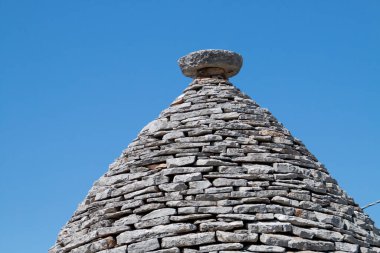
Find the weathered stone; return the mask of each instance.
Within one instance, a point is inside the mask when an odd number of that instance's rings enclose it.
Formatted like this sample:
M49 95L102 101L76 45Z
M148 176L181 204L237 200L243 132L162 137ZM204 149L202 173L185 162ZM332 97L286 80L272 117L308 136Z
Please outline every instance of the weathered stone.
M163 174L166 175L186 174L190 173L194 173L209 172L213 170L213 168L208 166L209 167L179 167L167 169L163 171Z
M218 214L232 213L233 209L232 207L221 207L212 206L208 207L199 207L198 210L199 213L203 213Z
M226 193L231 192L233 191L233 187L231 186L227 186L229 187L214 187L206 189L204 189L204 192L207 194L212 193L210 194L215 193Z
M115 246L116 243L113 237L108 237L97 241L90 243L92 244L87 244L79 247L70 251L70 253L93 253L98 252L102 250L109 249Z
M127 246L122 246L120 247L115 248L111 249L108 249L97 252L98 253L126 253L127 249Z
M130 215L129 215L120 219L115 222L115 225L127 225L137 223L139 220L140 222L141 216L136 214L132 214Z
M217 108L213 108L200 110L191 112L181 113L174 114L170 116L170 120L173 121L178 121L194 117L205 115L211 115L217 113L222 113L222 109L218 107Z
M330 251L335 249L334 243L330 242L321 241L309 240L297 238L295 238L288 242L288 247L300 250L304 250L321 251Z
M178 214L193 214L197 212L197 208L195 207L181 207L176 210L178 210Z
M209 218L213 216L210 214L189 214L187 215L176 216L172 216L171 215L170 220L177 222L192 220L198 220L200 219Z
M212 252L219 251L224 252L228 250L236 250L241 249L245 246L243 244L239 243L224 243L222 244L216 244L212 245L202 246L199 248L199 252Z
M200 189L204 189L208 188L212 186L211 182L207 180L202 180L204 181L197 181L189 182L189 187L192 188Z
M154 251L149 251L146 253L180 253L180 249L176 247L172 247L174 248L165 249Z
M117 238L117 242L119 245L132 243L149 239L154 238L160 238L177 234L181 233L190 232L196 230L196 226L192 224L178 223L179 224L160 225L154 227L150 229L143 229L132 231L127 231L120 234Z
M221 231L225 231L232 230L236 228L240 228L244 226L244 223L241 221L235 221L233 222L208 222L202 223L199 225L199 229L201 232L210 231L217 231L217 230Z
M284 205L297 207L299 206L299 202L295 200L289 199L284 197L278 196L276 196L271 199L271 202L282 204Z
M198 159L195 164L198 166L233 166L238 164L234 163L233 163L220 160L216 159Z
M266 174L273 173L274 169L272 166L256 164L243 164L243 168L244 167L248 169L248 173L253 174Z
M214 135L210 134L208 135L201 136L195 137L186 137L177 139L176 142L183 143L203 142L220 141L222 140L222 137L218 135Z
M338 250L348 252L355 252L353 253L359 252L359 245L352 244L348 243L340 242L335 242L335 250Z
M264 234L260 235L260 241L263 243L267 245L284 247L288 247L288 243L294 238L292 237L283 235L267 234Z
M306 227L314 227L325 228L329 228L333 227L331 225L313 221L297 217L287 216L289 215L276 214L275 216L277 220L282 221L289 222L294 225Z
M162 209L158 209L150 212L142 217L141 220L147 220L160 217L165 216L175 215L177 213L175 208L162 208Z
M222 178L218 178L213 181L213 185L217 187L222 186L246 186L247 184L247 180L243 179L234 179Z
M158 239L154 238L156 239L151 239L141 242L135 243L128 245L128 253L143 253L147 251L154 250L160 248L160 243L159 245Z
M206 232L204 233L199 233L183 235L179 236L167 237L162 239L162 243L161 245L163 248L178 247L192 246L204 244L211 243L215 242L215 232Z
M170 207L182 207L195 206L199 207L200 206L204 207L207 206L212 206L216 205L216 201L198 201L190 200L187 200L183 201L170 201L166 202L166 205ZM203 209L207 212L206 210L208 210Z
M278 253L285 252L286 250L285 248L277 246L259 245L252 245L247 248L248 251L257 252L265 252Z
M310 239L317 238L330 241L342 241L344 237L341 233L333 231L318 228L313 228L309 229L301 228L296 226L292 226L292 233L303 238Z
M118 234L125 231L130 230L131 230L131 226L122 225L120 226L115 225L112 227L101 227L97 229L97 235L102 238L108 236Z
M170 217L168 216L164 216L160 217L154 218L148 220L144 220L136 223L134 223L134 227L137 229L147 228L159 225L169 224L170 222Z
M164 208L165 206L164 204L160 203L149 203L151 204L146 204L139 207L133 210L135 211L132 212L137 213L144 213L149 211L154 210L161 208Z
M124 199L130 199L135 197L141 195L148 193L152 193L157 192L159 191L158 187L154 186L149 186L151 187L148 187L144 189L137 191L129 193L124 195Z
M202 174L200 173L189 173L191 174L186 174L176 175L173 180L173 182L185 182L196 181L202 179Z
M245 232L231 232L217 231L216 234L217 240L221 242L256 242L258 239L258 234Z
M246 204L244 205L239 205L234 207L233 209L234 213L265 213L266 211L266 205L264 204Z
M373 222L339 186L321 163L266 109L261 107L229 82L226 78L230 75L220 65L196 68L195 78L179 97L152 122L147 125L116 161L111 164L108 171L95 183L84 200L61 231L56 243L49 253L115 253L138 252L165 253L186 253L207 252L211 253L268 252L345 252L380 253L380 235ZM200 58L205 55L196 53Z
M292 230L292 227L290 223L274 222L256 222L258 223L254 223L248 224L248 228L250 233L271 233L284 232L288 232Z
M213 119L217 119L228 120L238 119L241 114L236 112L232 112L228 113L216 114L211 115L212 120Z
M282 235L274 234L262 234L260 237L260 241L267 245L285 247L301 250L324 251L330 251L335 249L335 246L333 242L317 241L304 239Z
M172 158L166 160L167 166L168 168L172 168L175 167L188 165L192 164L196 161L196 157L194 156L187 156L189 157Z
M162 139L165 140L177 139L178 138L184 137L184 133L182 131L179 131L175 132L170 132L164 135Z
M226 218L239 220L254 221L257 219L256 216L257 215L241 214L218 214L217 218Z
M239 71L242 65L242 57L238 54L231 51L223 50L200 50L187 55L179 59L178 62L182 71L184 75L194 78L198 76L200 70L210 68L219 68L225 70L222 72L227 78L236 75Z
M159 185L159 189L160 189L166 192L180 191L185 190L188 188L186 184L182 183L169 183L167 184L163 184Z

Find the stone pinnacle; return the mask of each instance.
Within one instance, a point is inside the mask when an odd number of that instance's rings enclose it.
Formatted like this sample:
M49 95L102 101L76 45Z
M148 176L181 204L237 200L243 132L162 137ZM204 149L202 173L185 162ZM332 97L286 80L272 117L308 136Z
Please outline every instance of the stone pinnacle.
M241 55L231 51L225 50L207 49L209 50L201 50L193 52L187 55L180 58L178 62L183 74L188 77L195 78L207 77L216 76L223 76L224 78L228 78L234 76L239 72L243 62L242 56Z

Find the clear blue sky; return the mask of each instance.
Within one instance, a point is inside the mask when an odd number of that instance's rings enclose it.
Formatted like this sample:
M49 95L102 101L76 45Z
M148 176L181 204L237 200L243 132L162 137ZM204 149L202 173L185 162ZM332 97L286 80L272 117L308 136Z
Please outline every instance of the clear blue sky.
M378 159L380 155L380 1L152 1L80 1L32 1L0 0L0 166L1 170L0 197L0 252L13 253L29 252L34 253L45 252L54 242L59 230L69 218L94 182L146 124L157 116L192 81L181 74L176 63L177 58L197 49L217 48L233 50L242 54L245 61L241 73L231 81L263 106L267 108L324 163L343 188L361 205L380 199L380 168ZM366 211L380 224L380 205Z

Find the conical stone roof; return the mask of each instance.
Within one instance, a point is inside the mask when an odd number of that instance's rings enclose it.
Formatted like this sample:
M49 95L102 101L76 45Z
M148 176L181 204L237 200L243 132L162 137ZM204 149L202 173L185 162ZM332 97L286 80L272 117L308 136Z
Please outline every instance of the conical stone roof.
M183 74L195 78L181 95L155 120L148 124L102 177L96 181L87 196L60 232L56 244L50 249L49 253L121 253L154 252L158 253L229 252L380 252L380 235L373 222L339 186L324 167L268 110L261 107L227 80L241 69L242 59L240 55L225 50L203 50L191 54L179 60Z

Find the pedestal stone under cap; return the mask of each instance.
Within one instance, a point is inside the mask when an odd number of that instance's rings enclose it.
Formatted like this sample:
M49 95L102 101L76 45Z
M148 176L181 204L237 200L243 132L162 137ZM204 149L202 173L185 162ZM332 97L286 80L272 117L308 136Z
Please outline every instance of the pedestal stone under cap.
M201 50L193 52L185 56L181 57L178 61L180 67L184 75L192 78L213 76L217 75L221 75L227 78L231 77L235 75L239 72L243 62L242 56L241 55L231 51L225 50L207 49L209 50Z

